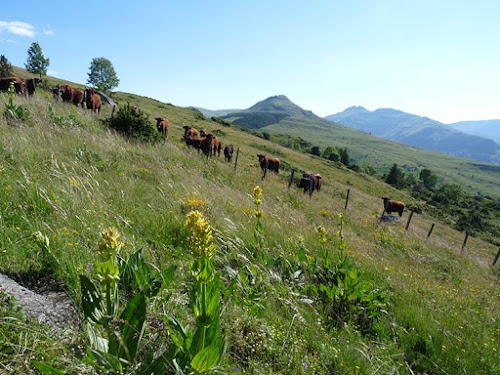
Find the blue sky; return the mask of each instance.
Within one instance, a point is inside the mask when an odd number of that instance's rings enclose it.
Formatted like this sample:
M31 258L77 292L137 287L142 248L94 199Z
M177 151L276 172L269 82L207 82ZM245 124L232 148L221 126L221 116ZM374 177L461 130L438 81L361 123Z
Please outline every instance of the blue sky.
M51 62L49 70L62 78L85 84L92 57L105 57L111 60L121 81L117 90L136 93L181 106L198 106L211 109L246 108L272 95L284 94L297 104L323 117L360 104L370 110L382 107L389 107L447 122L500 118L500 1L401 1L391 0L315 1L274 0L232 1L121 1L33 1L4 1L0 15L0 51L15 65L24 66L30 44L37 40Z

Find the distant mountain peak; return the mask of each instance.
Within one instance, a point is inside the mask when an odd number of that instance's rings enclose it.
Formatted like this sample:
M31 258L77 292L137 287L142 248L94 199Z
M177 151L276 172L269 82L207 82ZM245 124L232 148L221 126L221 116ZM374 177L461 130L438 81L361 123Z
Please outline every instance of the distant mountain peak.
M303 120L309 120L321 122L325 122L322 118L316 115L311 111L305 110L291 101L286 95L274 95L256 103L256 104L245 110L232 113L224 117L231 119L232 122L238 125L253 128L259 128L277 123L286 118L291 118Z
M346 108L344 112L361 111L365 111L370 112L367 109L362 106L353 106Z

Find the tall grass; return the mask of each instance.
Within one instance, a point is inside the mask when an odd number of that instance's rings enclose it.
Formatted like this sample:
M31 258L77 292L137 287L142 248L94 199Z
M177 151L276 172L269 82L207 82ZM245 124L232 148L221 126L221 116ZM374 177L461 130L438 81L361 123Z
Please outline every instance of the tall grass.
M431 220L415 214L410 232L404 232L404 222L391 225L377 223L383 207L379 197L386 195L409 202L410 198L369 176L356 173L304 155L227 126L222 142L240 146L238 170L216 158L207 160L180 143L183 123L213 131L222 125L195 117L196 112L141 98L127 98L152 116L166 116L173 122L167 143L153 145L128 141L106 128L95 114L52 100L47 93L39 92L31 99L14 99L29 111L31 123L9 124L2 117L0 124L0 271L21 279L24 274L42 269L40 248L32 234L38 231L49 237L52 255L59 260L55 275L63 280L71 297L80 300L79 273L91 276L100 231L115 226L124 237L123 256L129 256L133 249L143 248L144 257L161 271L176 264L178 268L170 300L157 299L151 306L151 319L146 322L145 336L150 339L158 331L155 318L164 312L189 320L187 286L192 279L186 254L188 234L183 226L186 209L194 203L194 193L200 209L211 222L218 250L213 259L214 266L221 274L224 305L221 323L228 342L228 354L221 364L222 371L257 373L360 373L499 373L500 307L497 277L488 267L497 249L476 239L471 239L465 253L459 253L463 235L439 223L429 241L426 236ZM352 193L343 228L346 242L345 253L371 282L387 288L388 312L376 320L369 336L353 323L329 328L314 296L307 291L313 282L311 263L323 256L316 229L320 224L330 236L338 231L336 214L343 211L347 187ZM67 367L68 373L79 373L79 362L66 344L43 335L31 335L36 326L22 318L15 333L4 324L0 329L0 347L25 340L29 353L19 347L2 359L5 370L10 360L17 373L33 373L30 357ZM287 176L268 175L264 182L255 156L264 146L278 149L289 164L304 170L323 173L323 191L310 199L294 187L287 191ZM262 187L261 220L262 235L255 241L255 209L252 189L257 183ZM88 339L78 330L73 341L80 344ZM43 359L43 343L54 349ZM13 314L12 309L4 309L2 319ZM0 93L0 103L6 102L6 96Z

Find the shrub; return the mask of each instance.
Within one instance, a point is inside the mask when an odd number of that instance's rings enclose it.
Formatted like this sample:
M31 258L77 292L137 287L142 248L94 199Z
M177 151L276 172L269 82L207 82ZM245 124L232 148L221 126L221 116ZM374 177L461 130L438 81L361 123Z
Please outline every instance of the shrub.
M321 151L319 147L320 146L313 146L310 151L311 154L317 156L321 156Z
M152 142L161 140L161 135L156 130L154 126L150 121L147 115L138 108L127 103L124 107L120 107L115 116L105 120L106 124L123 135L143 141Z

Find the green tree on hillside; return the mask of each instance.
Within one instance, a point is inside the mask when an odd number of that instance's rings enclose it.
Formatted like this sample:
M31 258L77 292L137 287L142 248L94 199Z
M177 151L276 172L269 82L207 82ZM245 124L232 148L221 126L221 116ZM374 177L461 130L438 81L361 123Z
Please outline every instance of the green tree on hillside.
M389 173L385 179L385 182L396 187L397 188L401 188L405 186L405 179L404 172L398 167L396 163L394 163Z
M95 87L99 90L104 91L110 91L119 85L119 79L113 67L112 63L107 59L102 57L100 58L94 58L91 62L89 70L87 83Z
M313 146L310 151L310 152L312 155L321 156L321 151L319 147L320 146Z
M28 50L28 57L25 66L26 70L34 74L38 74L41 79L42 75L47 75L47 69L50 64L50 59L44 57L42 50L38 42L33 42Z
M419 178L427 189L431 190L436 186L438 179L437 175L431 170L429 169L422 169L420 172Z
M0 77L9 77L13 75L12 71L12 67L5 55L1 55L0 58Z
M350 165L351 161L350 162L350 157L348 153L347 148L339 148L338 150L340 158L340 162L345 165L348 166Z

